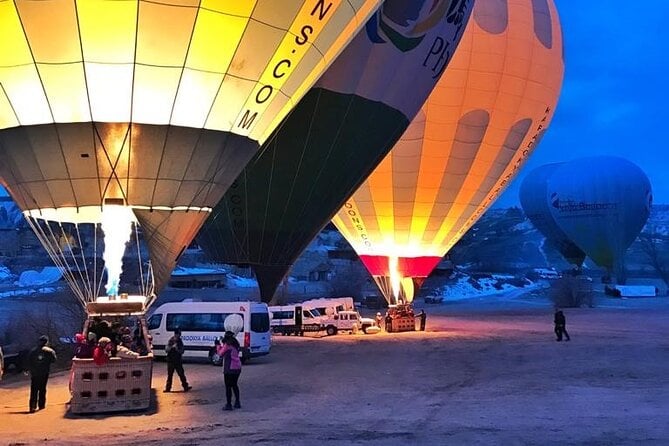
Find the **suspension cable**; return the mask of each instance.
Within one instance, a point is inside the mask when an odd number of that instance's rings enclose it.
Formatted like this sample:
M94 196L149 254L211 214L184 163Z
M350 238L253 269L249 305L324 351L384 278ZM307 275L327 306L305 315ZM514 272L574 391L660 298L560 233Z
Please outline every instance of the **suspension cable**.
M68 270L58 256L50 243L45 231L43 229L39 223L38 219L31 216L26 216L26 220L44 248L49 256L59 269L66 279L71 285L71 289L84 307L86 306L85 296L83 294L81 290L77 285L72 273Z

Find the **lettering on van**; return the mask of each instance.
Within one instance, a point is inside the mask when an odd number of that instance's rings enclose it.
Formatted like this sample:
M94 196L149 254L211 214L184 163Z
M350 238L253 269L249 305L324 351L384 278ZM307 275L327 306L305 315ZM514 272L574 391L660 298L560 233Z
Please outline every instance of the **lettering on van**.
M206 335L182 335L181 338L184 342L190 341L193 342L204 341L212 343L217 339L218 339L218 336Z

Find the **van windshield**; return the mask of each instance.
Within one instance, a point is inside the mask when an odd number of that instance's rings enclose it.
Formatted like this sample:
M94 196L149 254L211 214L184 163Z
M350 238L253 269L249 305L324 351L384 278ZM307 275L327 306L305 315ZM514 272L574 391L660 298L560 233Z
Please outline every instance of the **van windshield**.
M245 315L238 313L173 313L166 316L166 327L167 331L174 331L177 327L183 331L195 331L218 332L222 332L226 331L225 326L225 319L232 314L237 314L243 319Z

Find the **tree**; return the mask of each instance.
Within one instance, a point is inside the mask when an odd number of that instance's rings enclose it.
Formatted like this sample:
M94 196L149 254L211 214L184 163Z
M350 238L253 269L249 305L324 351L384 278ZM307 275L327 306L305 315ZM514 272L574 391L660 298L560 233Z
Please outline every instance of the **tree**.
M652 267L658 276L663 280L666 285L669 285L669 237L658 232L656 226L650 224L647 231L644 232L639 236L641 249L645 256L648 265Z

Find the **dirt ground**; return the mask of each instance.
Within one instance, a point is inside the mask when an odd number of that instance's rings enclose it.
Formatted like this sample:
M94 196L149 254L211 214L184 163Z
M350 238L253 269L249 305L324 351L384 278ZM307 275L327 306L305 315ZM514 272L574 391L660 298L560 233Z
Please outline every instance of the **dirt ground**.
M67 414L67 373L54 374L49 383L47 409L27 415L28 379L16 377L0 383L0 443L12 445L35 444L81 445L134 444L153 445L290 444L391 445L395 444L510 445L669 445L669 379L669 298L602 301L597 308L566 309L571 342L556 342L552 332L552 311L546 299L520 295L507 299L487 298L427 307L428 332L368 335L342 335L326 338L275 337L271 354L246 365L240 380L243 410L221 412L224 396L221 369L205 364L186 363L186 372L194 389L189 393L162 393L166 364L156 362L153 384L156 399L149 412L81 417Z

